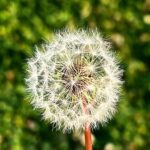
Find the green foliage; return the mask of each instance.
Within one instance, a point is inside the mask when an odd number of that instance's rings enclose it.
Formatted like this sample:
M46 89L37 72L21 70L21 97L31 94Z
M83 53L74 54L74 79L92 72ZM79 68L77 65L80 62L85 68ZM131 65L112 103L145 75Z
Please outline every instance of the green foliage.
M112 41L114 49L115 49L121 58L122 67L125 70L124 75L125 84L118 111L113 120L109 122L106 126L102 127L98 130L94 131L95 140L94 149L97 150L103 149L108 143L112 143L115 150L149 150L150 140L150 100L150 48L150 34L147 32L150 31L150 0L85 0L13 0L1 0L0 3L0 149L3 150L60 150L80 150L84 149L78 137L74 138L74 134L64 134L60 132L52 131L52 127L40 119L41 117L39 113L33 109L26 98L25 83L24 84L26 59L30 57L33 53L35 44L40 44L46 40L50 40L54 31L66 27L73 29L79 27L88 27L92 28L97 27L107 37Z

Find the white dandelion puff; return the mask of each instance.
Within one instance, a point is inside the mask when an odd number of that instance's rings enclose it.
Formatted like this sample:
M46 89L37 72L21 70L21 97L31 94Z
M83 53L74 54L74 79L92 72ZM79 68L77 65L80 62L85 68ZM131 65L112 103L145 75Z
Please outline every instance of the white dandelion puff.
M82 129L87 122L91 128L96 128L99 123L102 124L106 122L111 119L114 114L116 110L116 105L118 101L120 91L122 71L119 66L113 52L110 51L110 43L106 42L98 32L93 30L89 31L82 30L78 30L74 32L66 31L60 31L56 33L53 41L42 45L42 48L36 48L35 57L28 59L28 75L26 80L29 93L33 96L31 101L34 107L42 109L43 113L43 118L54 124L54 126L65 131L78 129ZM40 50L44 48L44 51Z

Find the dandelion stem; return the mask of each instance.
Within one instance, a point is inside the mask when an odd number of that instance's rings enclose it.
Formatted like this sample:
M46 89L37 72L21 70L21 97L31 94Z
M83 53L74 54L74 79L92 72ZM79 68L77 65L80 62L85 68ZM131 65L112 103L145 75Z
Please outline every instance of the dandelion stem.
M84 133L85 137L85 144L86 150L92 150L92 144L91 131L89 123L85 123ZM84 97L82 98L83 108L84 114L88 114L87 105L86 98Z
M91 131L90 126L87 124L86 123L84 132L85 136L85 140L86 150L92 150L92 144Z

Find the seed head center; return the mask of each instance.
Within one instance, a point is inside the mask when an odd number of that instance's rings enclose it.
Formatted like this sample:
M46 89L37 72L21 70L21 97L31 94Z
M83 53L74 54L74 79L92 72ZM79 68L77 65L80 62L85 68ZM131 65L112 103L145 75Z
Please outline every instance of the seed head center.
M81 93L82 91L86 89L87 85L89 85L91 82L93 78L92 72L88 69L87 64L86 62L80 59L75 59L71 65L63 69L63 74L62 78L65 88L70 92L75 95L77 95Z

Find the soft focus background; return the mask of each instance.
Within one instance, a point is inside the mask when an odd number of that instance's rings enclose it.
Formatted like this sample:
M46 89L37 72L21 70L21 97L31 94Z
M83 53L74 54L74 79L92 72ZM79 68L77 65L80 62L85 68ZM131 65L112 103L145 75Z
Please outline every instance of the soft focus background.
M113 49L115 49L121 58L121 67L125 69L124 78L125 82L121 100L118 106L118 111L113 120L110 121L106 126L94 131L95 142L94 143L94 150L149 150L150 142L150 0L0 0L0 150L83 150L84 148L82 137L75 134L63 134L62 132L52 131L52 126L41 120L41 116L39 112L33 109L26 96L25 85L25 81L24 80L26 72L25 67L27 58L31 57L34 51L35 44L39 45L45 41L51 39L55 30L67 27L73 29L78 27L91 28L97 27L108 40L112 41Z

